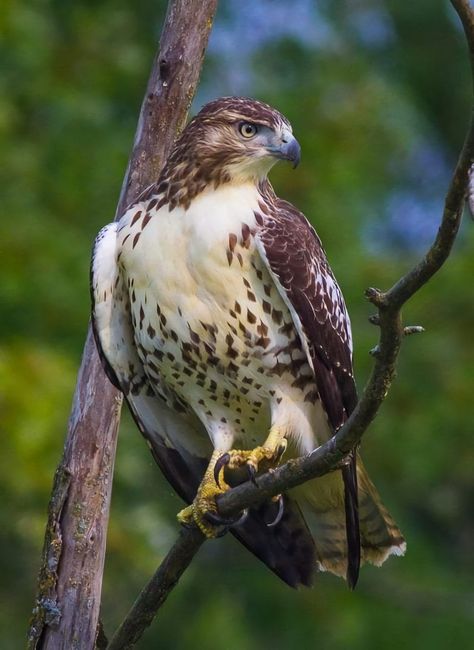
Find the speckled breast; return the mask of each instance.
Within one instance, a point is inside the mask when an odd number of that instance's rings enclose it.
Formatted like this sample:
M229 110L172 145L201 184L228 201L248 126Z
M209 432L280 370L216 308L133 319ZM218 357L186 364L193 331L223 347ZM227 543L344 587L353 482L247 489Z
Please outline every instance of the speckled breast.
M299 400L313 401L318 398L313 376L290 315L255 246L253 224L241 223L218 240L202 243L193 231L169 221L167 236L175 228L173 248L178 253L173 260L167 259L165 251L157 252L153 275L129 272L130 298L133 323L138 351L151 382L174 409L184 412L191 408L207 426L216 422L226 426L238 437L246 437L251 444L268 432L271 404L291 392L297 393Z

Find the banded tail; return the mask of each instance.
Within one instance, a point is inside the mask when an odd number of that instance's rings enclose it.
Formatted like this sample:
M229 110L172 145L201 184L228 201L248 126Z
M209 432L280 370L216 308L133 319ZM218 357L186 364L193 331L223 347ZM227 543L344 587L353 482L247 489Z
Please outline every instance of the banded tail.
M340 471L335 471L320 478L315 479L296 489L294 495L300 503L315 542L318 570L329 571L346 579L347 565L347 549L346 518L343 483ZM374 485L370 479L359 457L357 461L357 479L358 485L361 552L361 564L370 563L379 566L391 555L405 555L406 543L400 530L384 505Z

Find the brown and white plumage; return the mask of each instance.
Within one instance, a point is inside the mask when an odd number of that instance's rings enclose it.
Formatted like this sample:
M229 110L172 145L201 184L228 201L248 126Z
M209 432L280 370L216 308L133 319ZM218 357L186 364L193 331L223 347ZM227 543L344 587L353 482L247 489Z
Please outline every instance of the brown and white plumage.
M118 222L105 227L97 237L92 262L93 325L98 346L110 379L123 391L133 415L163 473L185 501L192 502L214 448L224 452L233 448L250 449L262 444L271 428L281 431L289 443L290 456L308 452L329 438L344 422L358 401L353 377L350 322L342 296L315 231L299 211L275 195L266 174L278 158L297 159L300 151L286 118L264 103L244 98L223 98L207 104L182 133L158 180L132 205ZM287 496L283 519L273 528L266 527L275 506L271 503L251 512L246 522L231 531L289 585L309 584L315 567L348 577L350 585L357 580L359 560L381 564L388 555L404 553L404 538L382 504L359 459L354 458L343 469L302 486Z

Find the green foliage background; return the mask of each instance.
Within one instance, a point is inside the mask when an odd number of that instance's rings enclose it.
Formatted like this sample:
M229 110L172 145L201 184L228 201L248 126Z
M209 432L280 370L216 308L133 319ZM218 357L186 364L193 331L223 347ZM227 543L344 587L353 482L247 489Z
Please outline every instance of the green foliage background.
M98 229L112 219L165 7L164 2L113 0L4 0L0 14L0 140L2 188L0 318L0 494L0 620L2 648L22 647L33 597L52 475L60 456L88 318L88 268L91 243ZM419 0L416 4L391 0L245 1L222 0L195 108L216 95L246 93L268 101L287 114L303 147L303 161L296 173L282 165L272 175L278 192L298 205L316 225L344 291L353 318L357 379L362 387L372 363L368 354L378 334L366 320L371 311L362 294L367 285L386 288L414 261L435 230L450 173L463 138L470 107L470 80L464 39L447 0ZM423 323L428 333L404 343L396 384L362 446L367 466L409 541L405 559L391 559L382 569L364 568L356 593L349 593L341 580L322 574L313 590L290 591L231 538L207 543L138 647L142 648L255 650L317 647L322 650L469 647L474 616L473 417L473 229L467 220L448 266L405 308L406 323ZM125 413L117 458L104 587L103 623L110 633L174 539L179 501L160 475L134 426Z

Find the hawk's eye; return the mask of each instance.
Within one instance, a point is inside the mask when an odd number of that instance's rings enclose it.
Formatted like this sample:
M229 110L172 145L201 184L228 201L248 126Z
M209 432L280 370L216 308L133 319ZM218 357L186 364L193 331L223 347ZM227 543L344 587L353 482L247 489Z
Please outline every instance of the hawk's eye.
M239 126L239 131L244 138L251 138L256 135L256 134L258 130L256 126L254 124L246 122L242 122Z

